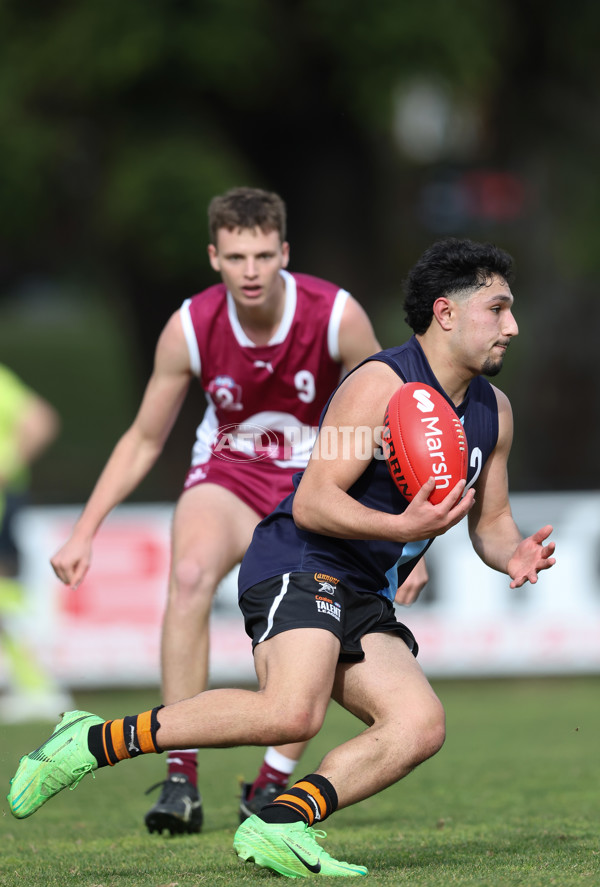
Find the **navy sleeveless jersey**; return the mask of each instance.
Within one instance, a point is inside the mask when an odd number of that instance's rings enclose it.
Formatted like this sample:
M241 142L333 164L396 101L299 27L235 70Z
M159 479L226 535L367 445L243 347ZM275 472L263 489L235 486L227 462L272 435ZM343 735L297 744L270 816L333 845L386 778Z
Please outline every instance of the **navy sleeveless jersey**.
M421 542L399 543L378 540L340 539L300 530L295 525L292 515L293 496L303 473L294 475L294 492L287 496L271 514L258 524L240 569L239 580L240 597L248 588L266 579L289 572L319 572L334 576L356 590L380 594L393 601L397 589L433 540L429 539ZM481 377L474 378L469 385L464 401L457 407L451 402L436 379L417 339L413 336L406 344L377 353L366 360L382 361L392 368L404 382L423 382L437 389L448 401L463 423L469 449L468 486L472 485L478 478L483 466L495 447L498 435L498 411L495 393L489 382ZM348 493L367 507L390 513L402 513L409 504L397 489L382 458L373 458Z

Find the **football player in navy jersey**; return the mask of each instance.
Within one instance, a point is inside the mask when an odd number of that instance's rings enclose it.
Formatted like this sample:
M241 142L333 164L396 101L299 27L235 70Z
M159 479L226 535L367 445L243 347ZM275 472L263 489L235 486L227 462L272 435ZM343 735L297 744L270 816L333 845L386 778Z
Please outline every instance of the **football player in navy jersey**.
M343 374L380 347L365 311L347 291L322 279L286 271L290 252L286 237L286 208L279 195L245 186L215 197L209 207L209 260L221 282L187 300L169 319L157 343L154 367L136 417L115 447L71 535L51 561L58 578L76 589L90 568L94 536L107 515L136 488L157 461L191 383L200 383L209 402L194 443L191 463L173 518L171 570L161 649L163 699L168 704L197 694L208 686L209 620L214 593L220 581L242 558L257 523L292 489L292 475L306 465L323 406ZM180 749L170 752L161 795L145 817L149 831L200 832L203 813L197 786L197 752ZM284 787L303 746L288 749L269 749L255 783L243 785L243 816ZM414 597L427 579L426 571L417 569L401 591L404 601ZM248 447L255 438L262 442L265 429L274 450L269 456Z
M64 787L75 785L88 772L143 753L177 748L261 745L307 740L319 732L331 697L364 723L364 731L328 752L316 771L304 777L239 826L233 844L239 857L291 877L367 875L365 866L336 860L319 843L321 825L334 811L368 798L401 779L440 749L445 737L444 710L415 658L419 647L409 627L397 621L392 602L395 586L430 542L466 517L474 551L492 568L507 574L512 588L537 581L539 573L556 563L549 524L524 539L511 515L506 468L514 431L509 399L482 376L496 374L518 329L513 313L510 256L494 246L449 238L435 243L414 266L407 281L407 320L416 333L407 344L375 354L347 376L330 399L311 458L294 491L257 527L243 561L239 579L240 604L252 642L259 690L222 689L129 717L109 721L87 712L68 712L50 738L32 754L22 758L8 798L13 815L26 818ZM397 490L380 455L378 436L391 394L406 380L433 383L463 419L469 450L469 472L438 505L428 501L435 484L433 476L408 504ZM372 447L365 453L365 428L372 430ZM328 458L337 443L338 458Z

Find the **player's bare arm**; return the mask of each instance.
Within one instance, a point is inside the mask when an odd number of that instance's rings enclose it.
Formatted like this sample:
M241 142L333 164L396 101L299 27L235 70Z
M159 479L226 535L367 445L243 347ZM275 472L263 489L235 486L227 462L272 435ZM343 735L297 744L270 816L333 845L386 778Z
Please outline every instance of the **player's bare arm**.
M420 593L429 580L429 576L424 556L417 563L411 572L397 590L394 600L396 604L404 606L410 606L418 597Z
M348 372L364 359L381 350L381 346L377 340L370 321L364 309L353 297L349 296L346 301L340 322L339 337L339 349L341 362Z
M170 319L161 334L156 348L154 367L137 414L132 424L115 446L69 539L53 557L51 563L58 578L66 584L77 587L89 569L93 537L107 515L134 490L156 462L180 409L192 377L187 348L178 311Z
M341 538L380 539L399 541L417 541L440 535L464 517L472 505L472 492L461 500L465 481L460 482L438 506L427 501L436 484L432 477L402 515L393 515L366 507L346 493L364 471L368 462L379 449L380 435L387 404L393 392L398 386L398 377L384 362L372 361L355 371L339 388L328 409L312 455L296 494L294 504L294 520L300 528ZM369 447L366 447L365 429L370 429ZM336 451L338 459L327 458Z
M512 411L507 397L495 388L498 405L498 418L499 426L497 443L475 485L476 494L474 506L469 515L469 532L472 544L479 557L489 566L506 573L508 561L512 553L523 537L513 519L509 498L508 474L507 465L513 438L513 424Z
M60 419L56 409L43 398L37 395L32 395L29 400L19 419L17 431L18 440L17 448L21 464L30 465L37 459L56 438L60 429Z
M554 543L544 544L553 529L549 524L530 537L524 539L512 515L509 499L507 464L512 443L513 431L512 411L507 397L495 388L498 403L499 415L499 427L498 442L477 483L475 504L469 515L469 533L474 549L485 563L492 568L508 574L511 578L510 587L519 587L527 581L536 583L538 571L551 567L555 562L552 556L555 548Z

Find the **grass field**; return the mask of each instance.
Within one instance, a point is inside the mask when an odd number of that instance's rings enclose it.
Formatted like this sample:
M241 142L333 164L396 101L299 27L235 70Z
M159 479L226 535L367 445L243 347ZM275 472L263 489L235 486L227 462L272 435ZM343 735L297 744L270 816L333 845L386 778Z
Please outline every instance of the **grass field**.
M369 866L369 877L360 883L420 887L474 885L540 887L600 886L600 677L580 678L434 683L448 714L448 738L442 751L401 783L359 805L339 812L325 824L327 849L336 857ZM44 724L1 727L0 774L2 789L0 828L0 886L9 887L193 887L200 885L262 885L288 882L265 870L240 862L232 851L232 838L237 824L238 778L253 776L262 754L258 749L211 750L200 753L201 788L205 803L205 829L201 835L178 837L147 835L142 818L157 794L145 797L144 790L164 777L164 757L148 756L86 778L73 792L64 792L27 821L13 820L4 798L20 754L35 748L51 730ZM145 691L77 694L77 706L112 718L155 705L156 696ZM312 771L327 748L357 731L357 722L333 706L322 734L314 740L296 775Z

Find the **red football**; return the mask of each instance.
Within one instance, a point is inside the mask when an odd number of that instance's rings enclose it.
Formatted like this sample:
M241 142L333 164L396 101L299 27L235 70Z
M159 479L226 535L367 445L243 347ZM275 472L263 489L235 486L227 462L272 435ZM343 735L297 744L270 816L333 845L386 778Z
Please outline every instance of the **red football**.
M429 498L432 503L439 504L459 480L467 477L468 447L463 427L458 417L446 399L435 389L424 383L409 382L403 385L394 393L387 407L382 438L382 448L391 476L402 495L410 501L429 478L433 476L436 480L435 488Z

